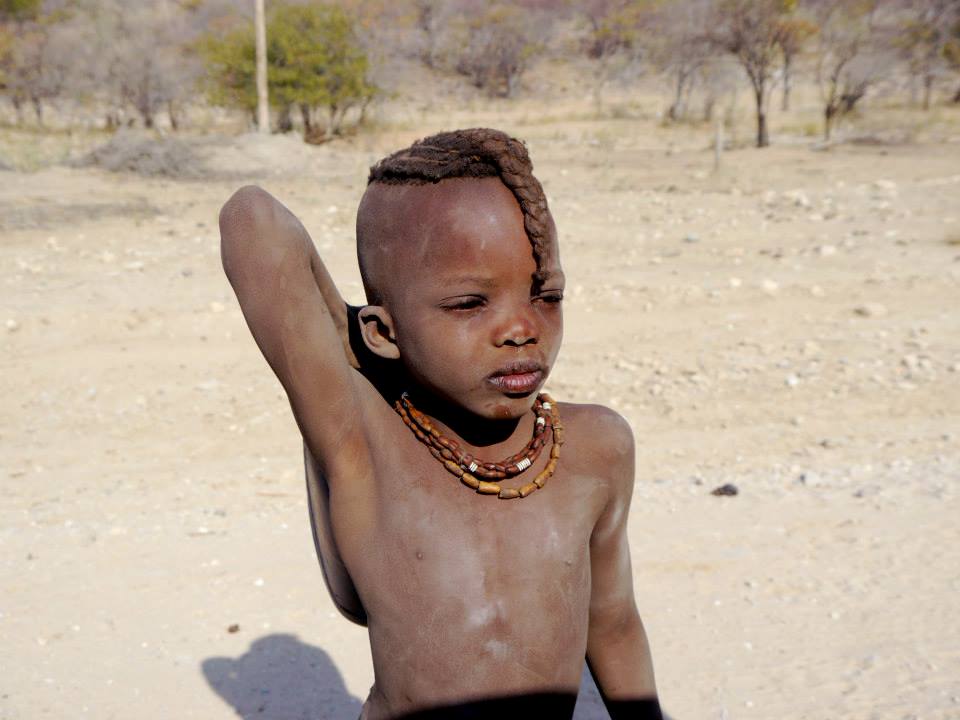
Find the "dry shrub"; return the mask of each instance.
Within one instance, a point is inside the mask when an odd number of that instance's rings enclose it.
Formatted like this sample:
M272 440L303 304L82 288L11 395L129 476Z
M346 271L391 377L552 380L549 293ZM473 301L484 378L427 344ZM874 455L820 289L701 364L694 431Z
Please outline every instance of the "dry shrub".
M97 167L114 172L130 172L149 177L155 176L186 179L202 177L202 169L196 158L196 151L188 142L175 138L159 138L135 132L122 131L117 133L105 144L98 147L74 163L78 167Z

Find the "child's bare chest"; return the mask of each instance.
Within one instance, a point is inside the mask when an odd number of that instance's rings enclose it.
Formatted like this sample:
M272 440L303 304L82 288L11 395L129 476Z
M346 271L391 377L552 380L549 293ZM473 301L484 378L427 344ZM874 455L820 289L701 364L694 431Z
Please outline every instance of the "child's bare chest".
M380 473L377 479L377 517L372 534L360 545L340 548L368 614L375 664L378 656L391 658L390 667L418 667L434 680L443 676L447 689L456 686L461 675L474 683L487 676L503 690L505 668L519 687L536 687L577 682L585 646L590 590L590 536L602 502L594 484L568 463L540 490L526 498L506 500L476 494L436 464L424 449L427 461L411 463L395 474ZM378 682L387 682L392 674L407 691L417 682L407 671L378 671Z

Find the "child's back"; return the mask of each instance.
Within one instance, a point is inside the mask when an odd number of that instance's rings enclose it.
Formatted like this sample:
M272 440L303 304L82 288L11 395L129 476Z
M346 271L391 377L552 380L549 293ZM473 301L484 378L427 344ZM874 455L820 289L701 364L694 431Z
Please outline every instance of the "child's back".
M561 346L563 282L553 223L522 146L497 132L480 130L435 136L378 164L358 215L358 249L369 305L353 312L343 303L302 226L269 195L253 188L239 191L221 213L224 265L254 336L286 390L317 473L311 491L321 555L334 598L347 615L368 623L376 679L363 716L398 717L431 710L501 711L506 699L553 717L572 711L585 654L612 712L659 717L645 636L635 608L625 522L633 483L633 443L630 429L617 414L599 407L534 403Z

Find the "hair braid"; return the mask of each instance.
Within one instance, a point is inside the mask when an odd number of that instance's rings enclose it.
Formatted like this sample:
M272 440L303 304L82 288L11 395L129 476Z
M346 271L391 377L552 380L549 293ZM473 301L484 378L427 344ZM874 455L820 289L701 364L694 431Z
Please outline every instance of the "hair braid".
M522 142L500 131L484 128L474 128L441 133L419 140L408 148L396 152L380 161L370 169L368 183L401 184L419 184L436 183L447 178L498 177L513 194L523 214L525 231L532 246L537 268L537 279L542 279L545 256L550 239L548 206L541 184L533 175L533 166L526 148Z

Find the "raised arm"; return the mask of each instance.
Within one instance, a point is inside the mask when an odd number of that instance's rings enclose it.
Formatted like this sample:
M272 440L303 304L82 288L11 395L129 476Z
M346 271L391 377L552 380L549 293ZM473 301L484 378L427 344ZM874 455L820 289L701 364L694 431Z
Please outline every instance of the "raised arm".
M608 458L612 470L609 500L593 531L590 547L592 581L587 650L587 661L612 720L662 720L647 638L635 604L627 529L627 519L634 481L634 445L632 431L622 418L615 416L609 436L612 446Z
M264 190L250 185L235 192L220 212L221 253L224 270L237 296L245 318L257 344L286 391L304 439L323 472L329 476L356 470L356 464L365 460L365 439L361 422L357 383L351 366L357 363L349 347L347 308L320 259L306 230L291 212Z

